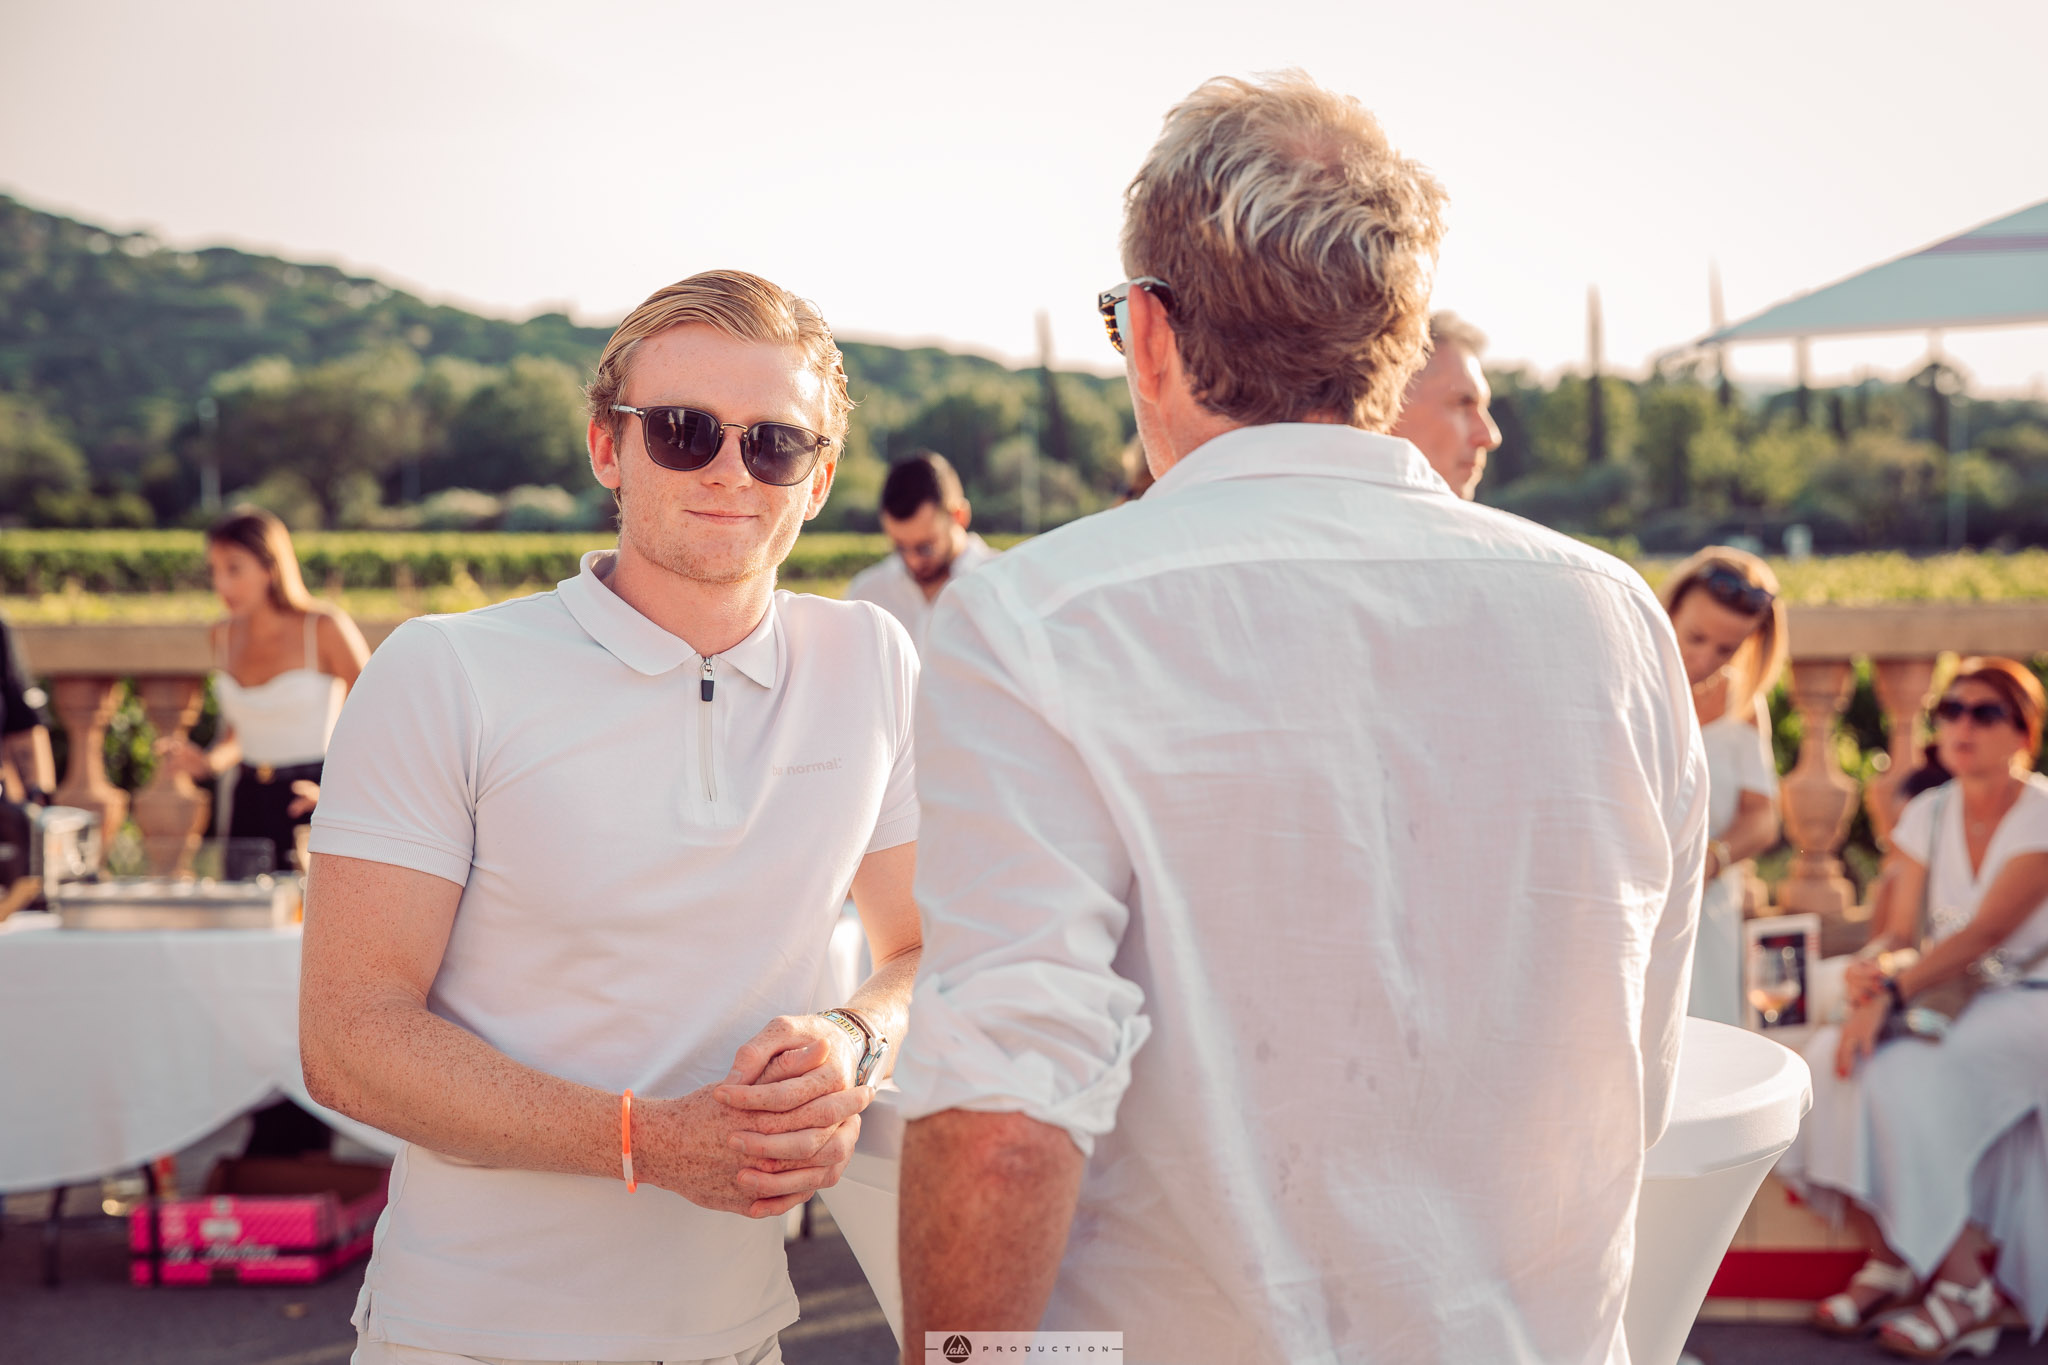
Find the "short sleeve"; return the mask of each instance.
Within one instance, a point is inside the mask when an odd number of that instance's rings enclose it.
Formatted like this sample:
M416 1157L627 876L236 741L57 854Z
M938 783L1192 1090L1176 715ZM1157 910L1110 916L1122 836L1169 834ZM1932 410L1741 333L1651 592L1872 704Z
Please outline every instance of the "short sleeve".
M402 624L372 656L346 701L326 757L309 845L312 851L405 867L466 885L474 853L476 780L482 721L474 690L444 629L430 619Z
M893 616L878 607L874 611L881 639L882 685L891 710L894 733L895 753L876 824L866 851L872 853L909 843L917 839L920 819L916 782L914 712L920 662L904 628Z
M1739 787L1741 791L1755 792L1776 800L1779 785L1776 764L1771 745L1772 730L1768 709L1760 696L1756 701L1753 723L1754 743L1745 740L1740 751Z
M1925 867L1929 861L1934 836L1933 821L1938 792L1943 789L1938 787L1912 798L1900 815L1891 833L1890 841L1894 849Z
M2021 798L2006 817L2006 828L2002 832L2002 852L2005 857L2048 851L2048 784L2037 778L2030 778Z

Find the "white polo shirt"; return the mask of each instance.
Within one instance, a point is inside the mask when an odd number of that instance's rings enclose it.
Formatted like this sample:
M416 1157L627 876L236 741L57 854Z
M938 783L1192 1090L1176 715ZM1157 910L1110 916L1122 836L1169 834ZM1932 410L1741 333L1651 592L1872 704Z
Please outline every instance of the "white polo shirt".
M777 591L761 623L742 643L708 660L628 606L604 583L614 552L595 552L556 590L462 615L420 618L399 628L372 658L346 704L328 756L311 849L417 869L465 888L428 1006L521 1063L579 1083L666 1099L723 1079L737 1048L775 1015L812 1009L826 969L828 941L862 857L917 836L911 730L916 658L902 629L878 608ZM610 1179L476 1167L410 1145L398 1156L356 1316L368 1338L462 1354L534 1359L694 1359L718 1357L758 1342L798 1318L777 1221L708 1211L662 1189Z
M937 598L928 598L897 552L856 574L847 587L846 600L870 601L885 609L905 627L918 650L922 652ZM977 534L969 533L964 547L951 566L949 583L971 572L1000 554Z

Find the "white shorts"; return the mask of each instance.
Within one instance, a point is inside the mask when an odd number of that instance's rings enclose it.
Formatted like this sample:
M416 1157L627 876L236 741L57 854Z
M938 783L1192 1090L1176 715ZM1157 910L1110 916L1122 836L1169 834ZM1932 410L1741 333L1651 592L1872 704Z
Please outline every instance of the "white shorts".
M712 1360L696 1361L623 1362L547 1362L461 1355L385 1342L371 1342L360 1337L350 1365L783 1365L778 1336L772 1335L755 1347Z

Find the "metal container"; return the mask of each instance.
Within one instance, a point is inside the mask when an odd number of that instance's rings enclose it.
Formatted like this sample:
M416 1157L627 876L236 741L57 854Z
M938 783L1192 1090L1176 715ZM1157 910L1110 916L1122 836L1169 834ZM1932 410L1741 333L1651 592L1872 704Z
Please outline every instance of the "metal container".
M122 878L94 883L64 884L53 904L61 930L265 929L287 927L299 917L300 893L298 878L266 876L247 881L178 880L154 878Z
M98 873L102 861L101 818L96 812L65 806L29 807L36 830L31 847L31 874L41 878L43 901L53 904L68 886L93 879Z

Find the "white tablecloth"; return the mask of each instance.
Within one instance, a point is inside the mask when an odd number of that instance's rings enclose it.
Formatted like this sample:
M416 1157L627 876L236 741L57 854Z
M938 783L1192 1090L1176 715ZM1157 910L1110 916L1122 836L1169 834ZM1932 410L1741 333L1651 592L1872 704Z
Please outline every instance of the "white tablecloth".
M0 924L0 1192L42 1189L127 1170L192 1143L242 1113L286 1095L350 1136L380 1151L395 1152L396 1140L314 1105L306 1094L299 1061L297 1031L299 930L64 932L48 916L23 914Z

